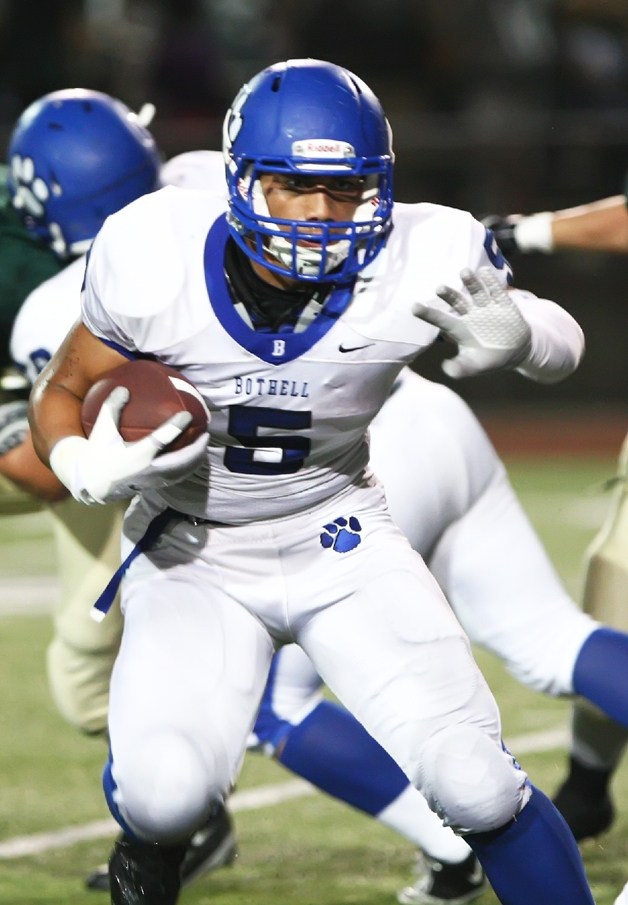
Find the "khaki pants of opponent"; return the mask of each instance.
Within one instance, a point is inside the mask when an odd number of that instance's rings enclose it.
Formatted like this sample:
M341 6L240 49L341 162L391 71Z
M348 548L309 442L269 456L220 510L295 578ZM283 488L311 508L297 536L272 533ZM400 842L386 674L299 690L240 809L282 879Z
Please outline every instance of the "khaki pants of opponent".
M120 562L120 533L124 507L117 505L87 507L71 498L49 507L45 506L0 475L0 514L10 516L48 510L52 525L61 592L52 612L54 634L47 653L47 666L50 690L55 704L64 718L82 731L93 735L106 732L110 675L120 642L122 622L117 599L104 622L98 623L90 617L90 609Z

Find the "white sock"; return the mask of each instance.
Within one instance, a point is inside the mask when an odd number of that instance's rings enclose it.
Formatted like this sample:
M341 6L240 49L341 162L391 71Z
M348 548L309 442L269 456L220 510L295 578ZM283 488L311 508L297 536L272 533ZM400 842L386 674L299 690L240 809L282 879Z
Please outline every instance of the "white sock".
M408 786L396 799L377 815L376 819L408 839L416 845L426 854L440 861L451 863L460 863L470 855L470 849L466 842L449 828L444 826L439 817L431 811L422 795L413 786Z

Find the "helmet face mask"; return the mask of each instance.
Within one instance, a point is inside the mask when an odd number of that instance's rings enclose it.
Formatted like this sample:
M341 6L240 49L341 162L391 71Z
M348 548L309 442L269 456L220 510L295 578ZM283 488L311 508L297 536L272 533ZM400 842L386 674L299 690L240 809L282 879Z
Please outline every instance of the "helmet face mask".
M158 187L161 159L153 137L138 117L121 102L103 93L84 89L69 89L51 93L34 102L20 117L11 135L8 153L8 186L13 205L29 229L53 249L61 257L75 256L86 251L107 216L144 194Z
M232 235L247 255L273 272L295 280L339 282L353 277L377 256L391 229L393 156L390 129L378 101L365 84L346 70L329 63L313 60L295 60L269 67L241 89L225 119L223 138L229 194L229 224ZM262 176L271 173L326 183L335 178L359 181L361 193L355 195L355 211L351 219L327 221L281 219L270 215L262 187Z

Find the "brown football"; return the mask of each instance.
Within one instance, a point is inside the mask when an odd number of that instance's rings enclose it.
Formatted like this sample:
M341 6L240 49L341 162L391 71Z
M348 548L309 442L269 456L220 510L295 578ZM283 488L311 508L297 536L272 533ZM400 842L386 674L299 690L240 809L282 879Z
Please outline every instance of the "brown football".
M109 371L90 388L83 401L81 412L82 425L86 435L90 434L103 402L117 386L126 386L131 394L129 400L122 409L118 428L125 441L139 440L154 430L174 414L184 410L192 414L192 422L179 437L165 448L166 453L187 446L208 429L208 414L201 395L196 387L176 370L160 362L139 359L128 362Z

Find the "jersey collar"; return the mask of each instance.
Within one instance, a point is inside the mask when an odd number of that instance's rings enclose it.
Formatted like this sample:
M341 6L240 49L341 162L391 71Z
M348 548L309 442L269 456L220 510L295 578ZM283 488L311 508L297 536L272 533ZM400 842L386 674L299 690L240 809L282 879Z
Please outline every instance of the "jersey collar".
M227 333L241 346L266 363L279 365L296 359L312 348L332 327L351 302L355 282L355 278L348 283L333 289L326 300L321 311L306 329L299 333L287 332L275 333L254 331L241 317L236 310L230 294L224 270L225 246L230 236L225 213L214 222L207 236L204 252L204 270L209 302L217 318Z

